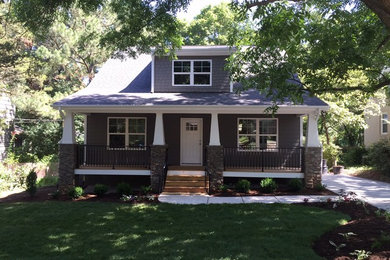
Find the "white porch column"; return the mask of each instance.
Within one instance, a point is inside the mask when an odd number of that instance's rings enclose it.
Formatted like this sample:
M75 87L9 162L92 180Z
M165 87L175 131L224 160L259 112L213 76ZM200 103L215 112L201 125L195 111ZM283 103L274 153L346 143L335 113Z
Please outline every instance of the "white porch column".
M210 136L210 140L209 145L212 146L218 146L222 145L220 143L219 129L218 118L218 114L216 113L212 113L211 116L211 123Z
M61 141L60 139L60 144L75 144L75 136L74 119L74 115L72 112L68 111L65 111L63 112L64 116L63 133Z
M303 133L304 135L303 131L304 133L303 126L303 116L299 116L300 120L300 147L303 147L304 143L304 138Z
M317 110L310 113L308 115L307 131L306 140L306 147L321 147L321 144L318 133L318 126L319 110Z
M165 145L164 131L163 122L163 117L161 112L157 113L156 114L155 128L154 135L154 140L153 145Z

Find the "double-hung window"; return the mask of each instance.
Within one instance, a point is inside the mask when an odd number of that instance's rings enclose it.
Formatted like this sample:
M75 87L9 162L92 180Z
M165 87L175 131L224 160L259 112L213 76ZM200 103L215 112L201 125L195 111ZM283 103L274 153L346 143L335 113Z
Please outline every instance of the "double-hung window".
M278 148L278 120L275 118L252 118L238 118L238 146L240 150L247 150L273 148Z
M141 147L146 146L146 118L134 117L121 118L117 118L109 117L108 120L108 136L107 141L110 148L124 148Z
M382 113L381 118L381 134L388 134L389 128L388 130L389 126L389 117L387 113Z
M212 64L211 60L174 60L173 63L172 81L174 86L211 86L212 78Z

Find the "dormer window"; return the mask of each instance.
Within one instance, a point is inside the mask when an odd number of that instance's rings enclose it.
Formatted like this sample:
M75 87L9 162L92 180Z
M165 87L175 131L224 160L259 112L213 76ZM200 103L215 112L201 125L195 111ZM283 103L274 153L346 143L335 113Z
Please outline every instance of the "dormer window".
M212 68L212 64L211 60L174 60L173 63L173 69L172 78L173 86L211 86L212 77L211 72Z

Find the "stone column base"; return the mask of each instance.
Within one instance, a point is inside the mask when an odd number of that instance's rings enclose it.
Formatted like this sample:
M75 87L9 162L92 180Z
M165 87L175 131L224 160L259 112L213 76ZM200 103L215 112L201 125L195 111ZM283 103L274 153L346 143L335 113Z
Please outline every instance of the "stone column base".
M304 172L305 176L305 186L308 188L313 188L318 185L321 185L322 153L322 148L320 147L306 147L305 152L305 159L304 157L305 163L305 168Z
M63 194L67 193L70 188L74 187L74 171L76 167L77 161L77 144L59 144L59 178L58 185L59 191Z
M206 165L208 169L210 176L210 193L212 193L216 192L223 183L224 158L223 147L224 146L207 146L207 152Z
M167 151L167 146L165 145L155 145L151 146L151 159L150 164L151 182L152 192L157 193L161 192L160 189L161 186L163 181L164 171L164 166L166 161Z

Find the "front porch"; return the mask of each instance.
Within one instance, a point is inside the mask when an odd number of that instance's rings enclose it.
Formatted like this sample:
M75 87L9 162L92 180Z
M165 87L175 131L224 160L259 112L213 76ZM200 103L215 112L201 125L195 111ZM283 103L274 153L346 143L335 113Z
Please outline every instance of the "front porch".
M150 176L150 182L154 192L162 192L168 171L194 167L210 180L210 190L216 190L222 185L224 177L261 178L303 178L307 187L312 187L321 181L320 171L321 167L321 150L317 130L317 113L308 113L308 132L306 136L306 146L302 147L303 132L301 115L298 110L283 114L277 114L274 120L270 115L238 111L226 113L212 113L198 110L191 113L179 114L168 111L156 113L148 111L134 111L126 113L87 113L83 111L77 112L85 114L85 144L74 144L74 125L73 118L74 112L67 110L65 114L63 138L60 143L60 189L74 185L74 176L114 176L118 175L137 176ZM243 123L252 124L256 126L254 133L242 131ZM263 124L268 127L266 130L260 129ZM135 121L139 125L131 128ZM272 120L276 124L268 124ZM267 131L263 135L261 131Z

